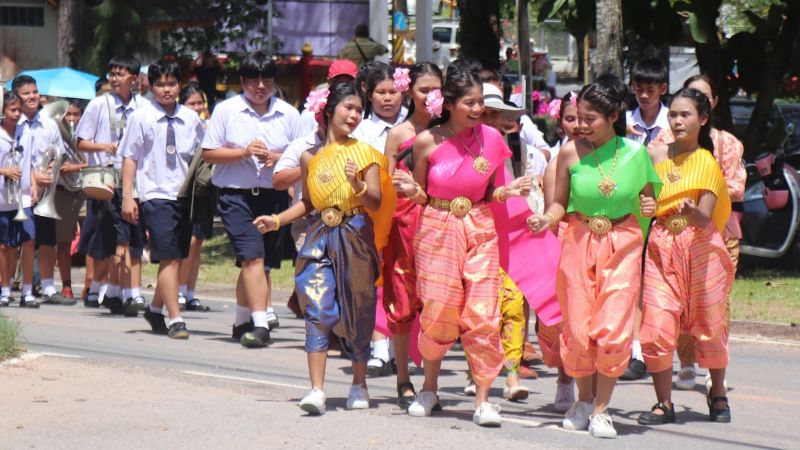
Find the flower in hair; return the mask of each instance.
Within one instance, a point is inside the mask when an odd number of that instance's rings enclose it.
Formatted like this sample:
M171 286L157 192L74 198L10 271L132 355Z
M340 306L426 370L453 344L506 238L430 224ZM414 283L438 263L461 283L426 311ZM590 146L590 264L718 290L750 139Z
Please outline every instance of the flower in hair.
M560 118L561 99L555 99L550 102L548 106L548 110L547 114L552 120L556 121Z
M535 90L531 92L531 99L533 102L538 101L541 99L541 95L539 91Z
M577 99L578 95L573 91L570 91L569 94L569 100L572 105L577 107Z
M307 97L304 108L314 113L315 115L322 112L327 104L327 100L329 95L329 90L326 86L325 88L315 90L310 92Z
M425 104L426 112L433 118L441 117L444 100L440 89L435 89L427 94Z
M410 84L410 78L409 74L410 70L406 68L401 68L397 67L393 74L394 86L396 90L402 93L408 91Z

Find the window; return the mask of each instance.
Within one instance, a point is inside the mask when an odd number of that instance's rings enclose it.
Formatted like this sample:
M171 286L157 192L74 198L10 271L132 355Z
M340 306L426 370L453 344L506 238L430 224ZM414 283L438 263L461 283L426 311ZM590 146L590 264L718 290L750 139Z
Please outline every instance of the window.
M453 29L448 27L433 27L433 39L445 44L451 44L451 38Z
M44 26L44 7L0 7L0 26L42 27Z

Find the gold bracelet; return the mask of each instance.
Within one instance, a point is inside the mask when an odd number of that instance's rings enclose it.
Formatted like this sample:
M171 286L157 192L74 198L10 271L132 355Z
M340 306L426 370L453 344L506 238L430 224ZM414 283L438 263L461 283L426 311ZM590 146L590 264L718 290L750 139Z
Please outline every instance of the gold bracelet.
M367 183L365 182L363 182L363 188L358 192L354 192L355 197L359 197L363 196L367 193L368 187Z
M551 222L551 226L554 226L557 222L555 217L552 213L548 212L546 212L542 215L545 216L546 216L550 218L552 223Z
M275 225L275 230L276 232L279 228L280 230L281 222L277 214L272 214L271 217L275 222L276 226Z
M493 197L495 201L500 202L504 202L507 198L505 197L507 189L504 185L500 187L496 188L493 194Z

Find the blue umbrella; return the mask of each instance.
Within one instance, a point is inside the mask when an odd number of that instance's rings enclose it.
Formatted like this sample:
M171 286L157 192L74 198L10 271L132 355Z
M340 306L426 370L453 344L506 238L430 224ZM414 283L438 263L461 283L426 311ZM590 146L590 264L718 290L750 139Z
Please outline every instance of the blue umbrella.
M100 77L91 74L75 70L70 68L63 67L58 68L24 71L19 73L19 75L27 75L35 79L40 94L50 96L83 99L89 100L95 97L95 83ZM10 91L12 82L10 80L6 86Z

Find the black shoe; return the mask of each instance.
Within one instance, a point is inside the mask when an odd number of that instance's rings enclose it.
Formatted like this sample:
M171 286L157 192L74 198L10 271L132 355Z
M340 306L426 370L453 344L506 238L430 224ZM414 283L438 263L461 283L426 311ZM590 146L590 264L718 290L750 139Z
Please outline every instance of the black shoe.
M42 303L44 304L65 305L69 306L73 305L78 302L73 298L69 298L64 296L60 293L57 292L52 295L44 295Z
M108 308L112 315L120 315L124 314L124 310L125 310L122 299L118 297L109 297L105 298L103 304Z
M629 364L624 373L620 378L620 380L637 380L645 378L647 374L646 365L641 361L632 357Z
M248 331L241 337L240 342L242 346L249 348L261 348L269 346L272 342L270 338L270 334L269 329L262 327L254 327L252 331Z
M709 420L713 422L726 423L731 423L731 414L727 396L712 397L711 390L709 390L707 397L707 402L709 409ZM714 409L714 403L719 401L725 401L725 408Z
M268 312L267 314L268 320L268 326L271 331L273 331L279 328L280 324L276 313L272 312Z
M133 300L135 306L138 311L143 311L147 309L149 305L147 305L144 297L140 295L136 297Z
M186 311L197 311L206 312L210 311L210 307L201 304L199 300L195 298L187 301L185 307Z
M407 410L410 405L412 404L416 397L416 392L412 383L408 382L401 384L397 386L397 404L402 408ZM412 392L412 395L402 395L409 390Z
M124 301L123 307L123 311L122 313L124 317L138 317L138 312L140 308L132 297Z
M100 307L100 303L99 303L97 294L88 294L85 298L84 296L83 303L84 307L89 308L98 308Z
M373 365L367 365L367 377L383 377L391 375L396 372L396 370L393 361L386 362L379 358L374 358L381 362L381 366Z
M650 412L646 412L640 415L637 422L642 425L659 425L669 423L674 423L676 419L674 411L663 403L659 402L652 407ZM655 414L654 410L660 410L663 414Z
M232 328L232 339L239 342L245 333L253 331L254 325L252 319L244 324L238 325L234 325Z
M148 309L146 309L144 315L145 320L149 323L154 334L164 335L168 334L168 328L167 328L163 314L153 312Z
M184 322L176 322L169 326L168 333L168 337L172 339L177 339L184 340L189 338L189 333Z
M40 305L35 299L27 300L26 301L24 297L20 300L20 307L23 308L30 308L35 309L40 307Z

